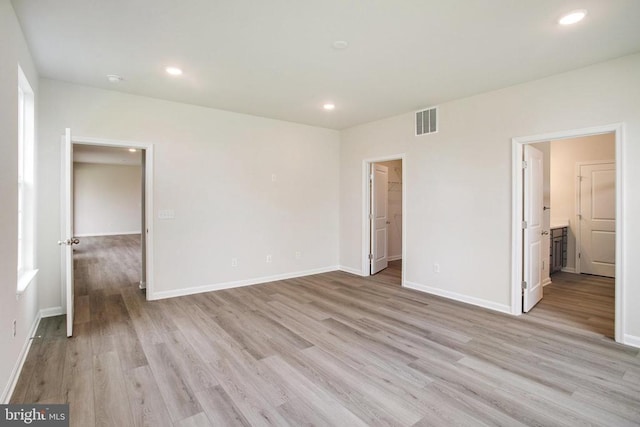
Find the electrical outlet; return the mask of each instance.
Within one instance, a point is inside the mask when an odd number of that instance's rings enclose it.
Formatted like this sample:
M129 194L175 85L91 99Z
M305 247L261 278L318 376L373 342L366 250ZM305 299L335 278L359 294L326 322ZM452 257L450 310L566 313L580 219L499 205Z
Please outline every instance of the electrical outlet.
M297 259L301 259L301 253L300 251L296 251L295 254L295 258Z
M271 263L272 261L272 255L267 255L266 257L266 261L267 263Z
M238 267L238 259L236 258L232 258L231 262L231 266L234 267Z
M440 265L438 263L434 263L433 265L433 269L434 273L440 273Z
M12 325L12 336L15 337L17 333L17 322L14 318Z

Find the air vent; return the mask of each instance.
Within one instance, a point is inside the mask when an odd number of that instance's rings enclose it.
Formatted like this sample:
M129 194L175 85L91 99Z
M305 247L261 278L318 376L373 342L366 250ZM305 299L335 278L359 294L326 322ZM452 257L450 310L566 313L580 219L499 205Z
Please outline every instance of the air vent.
M438 107L432 107L427 109L416 112L416 136L434 133L438 132L438 126L437 117Z

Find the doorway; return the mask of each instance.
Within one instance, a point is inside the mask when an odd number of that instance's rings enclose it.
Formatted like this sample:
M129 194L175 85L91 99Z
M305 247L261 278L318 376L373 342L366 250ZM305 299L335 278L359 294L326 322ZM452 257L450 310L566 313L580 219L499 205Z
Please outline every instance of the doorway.
M405 183L406 169L403 155L396 155L382 158L368 159L363 162L363 239L362 247L363 255L362 275L380 277L383 282L403 285L405 266L405 252L406 230L404 224L404 215L406 202Z
M534 276L528 269L537 269L538 265L527 252L528 233L527 212L522 206L531 205L527 177L529 164L523 161L525 153L550 142L568 152L572 142L581 143L583 148L588 147L584 141L592 137L610 135L615 152L614 159L604 159L609 165L604 173L597 176L598 184L602 187L608 187L609 192L600 193L611 203L598 212L599 217L608 217L608 229L595 229L599 240L596 244L600 261L609 260L611 272L615 277L615 340L621 342L624 336L622 319L624 279L622 275L622 242L624 234L621 208L623 201L621 152L622 138L621 125L610 125L601 127L513 139L513 206L512 313L518 315L531 308L538 301L526 301L527 297L535 298L537 296L526 293L533 291L526 279ZM540 259L546 261L547 270L553 269L553 243L556 230L563 227L566 231L564 238L567 243L575 242L568 252L575 252L566 256L562 270L566 273L580 273L580 260L584 261L584 246L580 242L580 228L584 228L584 213L579 204L584 197L580 195L580 183L579 179L582 163L601 163L592 161L588 162L577 162L575 156L571 161L571 167L563 166L564 172L570 175L571 193L569 197L562 192L550 197L541 192L539 204L545 208L541 217L543 224L538 234L547 234L551 241L541 242L539 247L548 249L550 255L544 255L537 249ZM539 275L541 282L545 282L541 267ZM615 181L615 189L609 185ZM566 283L568 277L563 278Z
M73 149L73 206L74 236L80 240L80 244L74 247L74 269L78 272L78 262L84 263L84 257L77 256L87 248L101 248L91 251L91 259L94 264L98 258L94 254L99 252L108 257L112 253L118 253L118 263L111 263L109 267L115 277L120 276L120 285L134 283L143 290L145 286L145 273L142 263L144 256L144 242L141 237L144 224L144 168L143 159L146 151L134 148L88 145L75 143ZM86 292L77 293L86 279L81 280L76 273L75 280L76 298ZM127 251L121 250L126 246Z
M62 138L62 184L61 198L62 239L58 243L63 247L62 256L62 293L67 315L67 335L72 337L74 320L74 278L73 245L77 245L79 241L74 231L74 149L78 148L81 153L88 151L90 156L102 156L106 153L136 153L140 160L138 188L131 191L137 195L139 203L135 214L138 219L139 243L140 265L137 269L140 279L137 285L141 288L146 290L146 300L153 299L153 247L152 243L153 231L152 223L153 165L153 144L80 137L72 137L68 128ZM123 226L128 221L120 221L113 234L122 234ZM98 216L104 213L94 206L88 210ZM100 227L107 228L109 224L103 222ZM97 171L103 175L105 171Z

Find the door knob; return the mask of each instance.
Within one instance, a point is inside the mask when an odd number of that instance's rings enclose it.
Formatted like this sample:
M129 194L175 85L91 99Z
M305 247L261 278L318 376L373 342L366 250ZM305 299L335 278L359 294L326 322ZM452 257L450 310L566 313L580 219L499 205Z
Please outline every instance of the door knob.
M64 245L70 245L79 244L80 242L78 238L74 238L72 239L60 240L56 243L61 246Z
M547 235L550 233L547 231L542 231L541 234L543 235Z

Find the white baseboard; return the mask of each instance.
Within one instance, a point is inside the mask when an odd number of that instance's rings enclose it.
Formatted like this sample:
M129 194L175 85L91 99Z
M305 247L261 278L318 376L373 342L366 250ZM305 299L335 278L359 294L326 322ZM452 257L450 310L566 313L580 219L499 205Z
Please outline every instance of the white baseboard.
M18 380L33 340L30 338L35 335L41 319L41 312L38 312L26 337L26 340L22 348L17 361L12 371L7 384L0 397L0 402L7 405L12 395Z
M64 309L60 306L56 307L52 307L40 310L39 315L43 318L56 316L65 314L66 313Z
M552 281L550 277L546 277L548 278L545 278L542 284L543 288L544 287L548 285L552 284Z
M400 255L389 256L387 257L388 261L392 261L401 260L402 258L402 254L398 254Z
M443 297L457 301L478 306L503 313L512 314L510 305L501 304L486 300L462 294L457 293L412 282L405 280L403 286L412 289Z
M623 344L631 346L638 348L640 348L640 337L627 334L625 334L623 340Z
M576 273L576 269L572 267L563 267L561 270L562 272L573 273L575 274Z
M362 274L362 271L357 269L345 266L340 266L337 268L341 271L356 275L363 277L365 277L366 276Z
M101 232L87 233L75 234L75 237L98 237L109 236L126 235L130 235L141 234L141 231L123 231L121 232Z
M240 287L254 285L276 281L324 273L338 270L339 266L331 266L322 268L276 275L250 279L206 285L202 286L155 292L148 294L148 300L156 300L189 295L203 293L213 291ZM146 292L149 292L148 287Z

